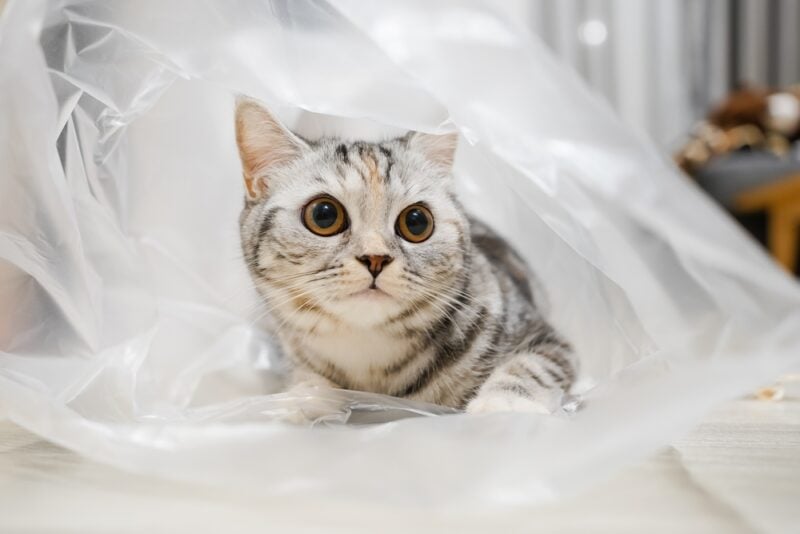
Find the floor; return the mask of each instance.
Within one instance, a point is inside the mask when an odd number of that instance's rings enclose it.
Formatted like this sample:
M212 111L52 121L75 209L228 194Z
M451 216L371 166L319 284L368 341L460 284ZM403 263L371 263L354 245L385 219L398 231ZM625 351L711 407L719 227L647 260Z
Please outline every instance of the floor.
M646 461L583 494L569 497L553 505L515 509L496 517L438 517L432 514L394 508L361 510L322 509L312 505L299 510L280 503L121 472L83 459L60 447L44 441L8 422L0 423L0 532L193 532L291 532L445 532L650 533L800 533L800 396L788 395L780 401L745 399L724 404L690 434Z

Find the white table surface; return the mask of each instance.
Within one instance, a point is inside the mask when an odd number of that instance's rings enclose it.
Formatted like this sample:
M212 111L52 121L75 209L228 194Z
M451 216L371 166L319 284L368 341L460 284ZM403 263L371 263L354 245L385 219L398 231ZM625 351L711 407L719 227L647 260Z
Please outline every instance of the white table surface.
M661 452L584 493L550 505L524 507L498 517L443 518L408 510L384 509L323 510L311 504L299 510L281 503L122 472L87 460L43 440L10 423L0 423L0 533L25 532L226 532L468 532L683 533L687 532L736 534L755 532L800 533L800 398L788 397L779 402L740 400L726 403L688 435Z

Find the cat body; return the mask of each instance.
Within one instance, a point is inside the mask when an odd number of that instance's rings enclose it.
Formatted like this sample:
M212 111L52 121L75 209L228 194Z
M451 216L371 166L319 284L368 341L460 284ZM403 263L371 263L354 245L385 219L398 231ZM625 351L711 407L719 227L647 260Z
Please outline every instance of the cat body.
M488 227L467 215L453 192L451 168L457 137L416 133L379 143L349 142L329 137L313 142L294 136L254 100L240 100L237 106L237 140L243 165L247 197L240 219L242 250L255 286L263 298L274 330L290 363L295 387L316 386L368 391L435 403L475 412L503 410L553 411L576 377L573 350L543 318L531 288L532 277L520 256Z

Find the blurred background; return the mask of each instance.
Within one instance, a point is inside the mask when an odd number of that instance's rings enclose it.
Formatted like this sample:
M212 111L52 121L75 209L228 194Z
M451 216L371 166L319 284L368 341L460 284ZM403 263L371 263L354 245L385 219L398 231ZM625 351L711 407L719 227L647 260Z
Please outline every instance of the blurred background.
M800 0L661 0L656 3L632 0L517 0L509 5L560 58L571 65L632 126L644 134L682 167L687 175L734 216L789 271L797 275L800 241L800 116Z

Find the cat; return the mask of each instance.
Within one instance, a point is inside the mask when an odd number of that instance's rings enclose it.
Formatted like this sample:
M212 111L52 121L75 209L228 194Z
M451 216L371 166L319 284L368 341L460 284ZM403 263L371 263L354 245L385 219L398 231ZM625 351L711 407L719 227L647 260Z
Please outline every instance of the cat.
M296 136L258 102L240 97L236 103L235 128L246 193L240 220L241 245L252 280L268 308L274 331L290 364L294 387L329 387L373 392L434 403L471 412L518 411L553 413L576 378L576 360L571 346L545 320L534 296L531 274L522 258L486 225L467 215L453 192L452 164L457 143L457 134L438 135L416 132L380 143L324 138L313 141Z

